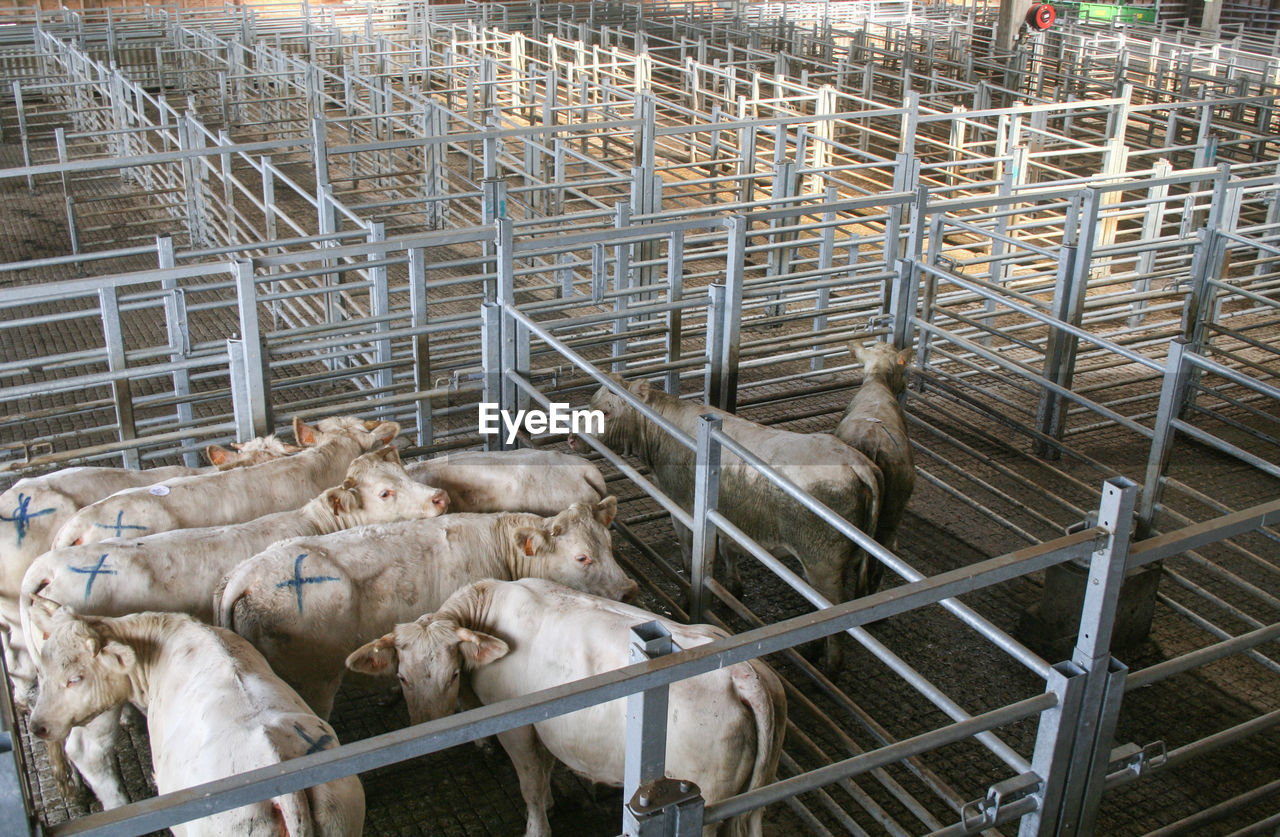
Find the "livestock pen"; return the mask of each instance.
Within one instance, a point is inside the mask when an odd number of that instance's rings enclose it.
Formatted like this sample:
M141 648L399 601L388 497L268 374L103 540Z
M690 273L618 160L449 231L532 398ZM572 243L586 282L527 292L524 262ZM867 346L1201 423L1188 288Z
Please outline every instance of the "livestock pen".
M23 734L29 800L49 833L139 833L345 773L364 772L371 834L517 832L523 812L503 759L465 747L393 767L393 763L764 653L785 679L792 713L778 785L706 809L708 822L758 804L787 833L1184 833L1268 828L1277 790L1277 462L1278 60L1245 37L1226 43L1153 29L1066 27L1007 60L993 54L972 14L839 24L750 21L697 6L403 5L46 13L3 47L10 97L4 102L6 223L25 233L6 242L4 468L14 476L71 463L151 464L192 458L205 443L269 432L293 417L349 412L394 419L408 428L410 456L501 441L476 434L476 405L582 404L612 371L780 428L831 432L858 378L846 344L880 338L917 351L905 405L920 479L893 555L836 517L827 521L889 566L883 591L851 603L826 603L797 576L794 562L749 543L743 595L734 597L700 565L684 574L668 518L690 524L701 547L712 533L741 540L716 507L714 470L723 448L751 459L711 423L678 442L698 452L699 498L692 515L669 502L631 458L594 447L622 504L614 542L653 611L726 624L735 637L543 695L410 728L370 693L347 689L333 718L344 747L249 776L100 814L57 796ZM617 834L622 799L593 802L568 778L552 826ZM859 647L840 672L821 672L791 647L842 629ZM144 742L122 757L139 800L147 795ZM637 750L663 737L651 728L636 733Z

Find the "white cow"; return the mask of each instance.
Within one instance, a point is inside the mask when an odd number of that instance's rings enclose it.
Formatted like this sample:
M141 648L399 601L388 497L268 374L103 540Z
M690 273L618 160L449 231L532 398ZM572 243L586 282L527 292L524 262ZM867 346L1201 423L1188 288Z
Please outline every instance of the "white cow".
M677 648L687 649L727 635L710 625L683 625L628 605L581 593L537 578L508 582L484 580L457 591L436 612L404 625L351 653L346 665L363 674L398 672L413 724L431 720L453 712L463 675L481 705L512 699L629 665L629 628L657 619L670 632ZM709 804L773 781L786 728L785 692L775 672L757 659L670 684L665 772L672 778L695 781ZM591 781L622 785L626 734L625 700L616 700L500 734L499 739L513 761L527 808L527 837L544 837L550 833L546 813L550 800L551 755ZM761 835L760 809L726 822L725 835ZM703 831L708 837L717 831L712 825Z
M170 466L141 470L106 467L75 467L20 480L0 496L0 629L6 636L6 662L9 672L31 676L32 667L18 634L19 617L18 604L19 587L25 572L35 559L50 548L56 531L79 509L124 489L147 486L176 477L214 473L234 467L252 465L281 457L301 449L283 443L272 435L236 445L231 450L215 445L206 447L206 454L215 468L193 468ZM15 698L20 704L26 696L15 691ZM4 530L12 525L11 534Z
M313 428L294 418L295 438L308 449L291 457L215 474L171 479L146 488L136 488L120 492L80 510L60 529L53 542L54 548L91 543L111 537L137 536L170 530L244 522L266 514L298 508L325 489L341 482L348 464L360 454L389 443L399 432L399 425L393 422L366 422L350 416L324 419Z
M507 451L462 451L406 465L413 478L448 491L453 512L527 512L551 517L577 502L596 503L608 494L603 476L595 465L576 455L547 450L520 449Z
M638 586L626 576L613 558L608 527L616 512L616 499L611 496L595 505L577 504L549 519L525 513L451 514L440 518L362 527L323 537L293 539L281 542L240 565L230 576L221 594L219 625L231 628L254 643L277 671L323 717L327 718L343 675L343 659L360 644L389 630L395 623L439 606L455 589L480 578L546 577L580 589L616 598L633 596Z
M157 790L164 794L288 760L338 745L333 729L310 711L296 693L274 675L257 650L233 633L198 623L186 614L144 613L115 618L75 615L51 603L49 609L40 608L42 629L50 635L41 652L41 667L46 679L31 716L30 731L45 741L60 741L74 727L128 701L145 711ZM352 776L214 815L172 829L177 837L267 834L354 836L362 832L365 802L359 779Z
M884 477L884 493L874 538L891 551L896 547L896 535L914 487L915 471L905 417L898 401L906 386L906 369L913 352L911 347L898 352L891 344L878 342L865 349L857 342L850 342L849 347L852 356L865 367L863 380L851 401L834 433L837 438L866 455L881 469ZM884 566L877 560L868 559L862 567L863 575L857 586L865 594L875 592L883 576Z
M117 539L50 551L36 560L24 579L21 606L23 633L33 654L39 655L43 639L32 623L33 605L42 598L73 603L79 613L114 617L142 611L180 611L206 622L213 622L213 593L222 578L242 561L284 538L331 533L358 525L438 515L448 508L446 492L416 482L406 473L394 448L386 447L353 460L342 486L329 489L299 510L280 512L241 524L166 532L131 540ZM76 729L67 739L67 755L106 809L128 802L116 766L114 751L119 718L108 712L86 729ZM71 776L59 753L50 752L55 778L66 790Z

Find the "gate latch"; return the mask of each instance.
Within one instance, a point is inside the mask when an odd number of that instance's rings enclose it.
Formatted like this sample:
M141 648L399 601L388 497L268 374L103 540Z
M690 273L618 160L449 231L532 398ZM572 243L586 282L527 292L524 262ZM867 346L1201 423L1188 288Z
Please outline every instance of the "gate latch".
M702 813L704 802L698 785L691 781L663 777L640 785L627 805L629 814L628 821L636 825L636 833L632 835L629 828L624 834L628 837L638 837L649 834L662 834L668 837L700 837L702 830ZM657 831L647 824L652 822Z

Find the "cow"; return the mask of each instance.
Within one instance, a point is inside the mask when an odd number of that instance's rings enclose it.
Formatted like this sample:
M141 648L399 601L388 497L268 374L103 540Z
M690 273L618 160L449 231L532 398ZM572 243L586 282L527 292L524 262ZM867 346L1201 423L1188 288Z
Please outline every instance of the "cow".
M631 606L575 591L541 579L510 581L481 580L456 592L435 611L413 622L396 625L392 631L354 651L345 662L350 669L366 674L397 673L414 724L451 714L463 684L484 705L517 698L629 665L629 628L657 619L671 634L674 646L686 650L728 635L710 625L684 625ZM696 782L708 804L773 782L786 728L786 697L778 676L760 660L751 660L671 684L669 691L666 772L669 777ZM549 806L552 763L547 753L592 781L622 785L626 735L626 700L619 699L499 734L498 738L513 762L527 809L526 837L544 837L550 833L546 812ZM728 820L723 834L760 836L762 809ZM716 834L716 826L708 826L703 837Z
M603 476L595 465L576 455L547 450L520 449L507 451L464 451L406 465L413 477L448 491L453 512L527 512L544 516L552 516L578 502L596 503L608 494Z
M865 367L863 380L834 432L837 438L866 455L881 469L884 477L884 493L874 536L877 542L891 551L896 548L896 534L914 487L915 473L913 458L904 415L898 397L905 391L907 366L913 353L911 347L898 352L891 344L878 342L866 349L856 342L849 345L851 355ZM859 589L871 594L878 588L885 568L878 560L868 560L864 565L864 576L858 580Z
M448 508L448 495L409 478L392 446L355 458L342 485L325 491L299 510L280 512L240 524L163 532L137 539L115 539L50 551L36 560L24 579L21 600L22 629L28 646L38 655L42 641L31 622L32 605L41 598L70 603L82 614L116 616L145 611L182 611L204 622L213 622L213 594L221 579L241 562L283 538L325 534L365 524L439 515ZM90 727L69 737L67 755L106 809L127 802L113 756L118 717L107 718L108 712ZM71 777L64 761L54 753L50 759L56 781L67 790ZM15 691L30 684L15 675Z
M689 402L650 387L645 379L626 384L614 375L616 383L686 434L696 437L698 416L706 413L721 417L724 431L774 469L864 532L875 531L884 483L879 468L865 456L828 434L807 434L766 427L721 410ZM833 604L866 594L855 582L867 557L861 548L809 511L727 450L722 456L718 509L735 525L768 550L789 552L797 558L810 585ZM686 511L693 508L695 454L607 387L601 387L590 399L590 408L603 412L604 428L599 440L612 449L635 453L651 470L659 488ZM741 589L734 559L737 548L721 537L719 552L725 560L730 590ZM843 640L831 636L826 643L824 665L832 672L841 665ZM691 532L673 519L687 571L691 562Z
M345 657L363 642L386 632L396 623L435 608L457 589L478 578L546 577L582 590L616 598L633 597L638 587L615 562L607 528L616 514L617 500L611 496L595 504L576 504L552 518L523 513L452 514L439 518L362 527L323 537L291 539L277 544L238 566L222 586L218 623L248 638L320 716L327 718L343 675Z
M305 450L287 458L215 474L174 478L149 487L125 490L80 510L61 527L52 544L55 548L96 542L111 537L135 536L173 530L243 522L270 513L298 508L325 489L341 482L347 467L358 455L389 443L400 431L396 422L368 422L345 416L321 420L314 428L295 417L293 433Z
M6 664L10 673L32 675L32 666L27 658L18 633L19 618L18 597L23 575L34 560L49 549L57 530L78 510L124 489L147 486L176 477L199 475L265 462L300 450L268 435L239 445L233 444L231 450L215 445L207 446L206 454L214 468L195 468L167 466L143 470L103 467L74 467L39 476L21 479L0 496L0 630L5 634ZM26 696L15 691L15 699L20 705ZM6 524L13 527L11 535L5 532Z
M37 616L42 632L49 633L40 654L44 682L28 725L35 737L55 742L99 714L129 702L145 711L157 791L165 794L337 746L336 733L272 672L263 657L248 643L231 632L203 624L184 614L150 612L117 617L77 616L67 608L41 598ZM362 831L365 802L360 780L352 776L173 827L176 836L251 834L359 835Z

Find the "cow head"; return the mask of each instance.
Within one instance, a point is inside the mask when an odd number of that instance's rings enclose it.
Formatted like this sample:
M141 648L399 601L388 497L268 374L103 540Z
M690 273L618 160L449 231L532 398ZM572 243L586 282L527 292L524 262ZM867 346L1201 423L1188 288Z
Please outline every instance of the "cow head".
M864 380L874 377L882 377L894 394L899 395L906 389L906 371L914 351L910 347L899 352L890 343L878 342L864 349L858 342L850 342L849 347L851 355L865 367Z
M236 467L246 467L275 459L301 451L302 447L286 444L273 435L263 437L259 437L243 443L231 443L230 449L217 445L208 445L205 450L207 460L221 471Z
M361 647L347 657L346 666L353 671L373 675L396 673L401 684L412 723L421 723L451 714L456 705L462 673L492 662L507 654L509 646L501 639L459 626L455 621L428 614L415 622L400 624L390 633Z
M293 424L295 438L299 444L308 447L319 445L329 439L344 437L353 438L359 442L363 450L368 451L388 444L398 435L400 428L399 423L388 421L367 421L351 416L339 416L322 419L313 426L308 425L299 417L294 417Z
M517 571L513 577L530 576L544 578L581 591L613 599L630 600L638 590L636 583L627 577L613 557L608 527L616 516L617 498L610 496L596 504L577 503L554 517L544 519L541 525L518 527L514 534L517 557Z
M66 607L37 596L33 604L33 624L46 638L40 650L41 687L28 724L31 732L39 738L52 741L63 741L72 727L82 725L103 712L128 700L132 690L131 677L137 666L136 654L131 646L104 635L99 629L98 620L87 621L78 617Z
M592 395L588 408L600 411L604 422L603 431L597 438L607 446L626 455L631 453L644 428L644 417L630 404L607 386L603 386ZM650 404L661 391L652 389L648 381L642 379L627 384L620 376L612 374L608 376L644 403ZM578 448L571 439L571 447Z
M349 467L343 485L326 490L321 501L344 526L350 526L438 516L448 510L449 497L446 491L415 481L406 471L395 448L389 445L356 458Z

